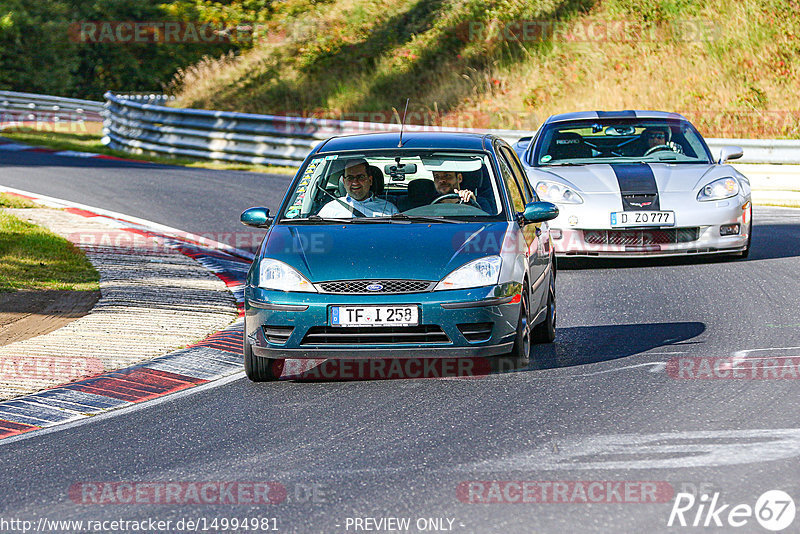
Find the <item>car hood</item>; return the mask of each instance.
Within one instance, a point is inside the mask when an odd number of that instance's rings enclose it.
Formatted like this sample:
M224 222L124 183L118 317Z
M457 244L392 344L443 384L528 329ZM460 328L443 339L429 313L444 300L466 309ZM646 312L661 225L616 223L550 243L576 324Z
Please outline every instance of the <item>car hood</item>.
M645 164L623 164L619 165L601 164L593 164L574 166L552 167L542 167L529 169L528 173L534 188L537 181L556 178L581 192L592 193L620 193L620 185L615 167L621 166L640 169L644 172L652 172L658 192L689 192L699 188L704 177L717 174L710 171L721 166L710 164L682 164L649 163Z
M385 223L318 225L277 225L271 229L261 256L283 261L298 270L312 282L358 279L409 279L438 281L455 269L475 259L500 253L509 222L486 222L453 224Z

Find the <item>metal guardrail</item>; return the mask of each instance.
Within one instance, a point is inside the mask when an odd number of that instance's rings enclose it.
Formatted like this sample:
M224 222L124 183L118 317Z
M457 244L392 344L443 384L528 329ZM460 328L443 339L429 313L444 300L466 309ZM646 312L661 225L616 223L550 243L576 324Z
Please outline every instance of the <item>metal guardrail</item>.
M299 166L316 144L334 135L374 132L399 132L399 124L390 124L253 114L204 110L173 108L143 103L107 92L105 131L107 145L113 148L131 151L150 151L180 156L249 163ZM458 132L464 129L428 127L406 125L406 132L420 129ZM510 130L497 131L508 140L514 141L527 133Z
M61 97L0 90L0 115L3 123L15 122L104 121L104 142L110 147L134 153L144 151L195 158L257 164L299 166L305 157L318 142L331 136L371 132L397 132L399 124L374 123L175 108L164 106L171 98L160 94L117 94L106 92L106 103ZM705 139L715 155L723 145L736 145L744 148L744 157L736 163L800 164L800 140L711 139ZM481 130L426 126L406 125L406 131L468 131L493 133L512 143L532 132L509 130Z
M708 138L706 142L714 155L718 154L721 147L727 145L733 145L741 147L744 153L743 157L735 162L737 163L758 164L800 164L800 140L771 140L749 139L726 139Z
M7 91L0 91L0 115L3 123L18 122L80 122L84 121L99 122L103 120L102 114L104 107L102 102L28 93Z
M307 154L319 141L335 135L375 132L393 132L399 130L399 125L361 122L251 114L217 111L173 108L144 103L108 92L105 96L107 100L105 129L108 144L115 148L131 151L143 150L190 157L237 162L299 166ZM800 164L800 140L706 139L714 155L725 145L738 145L744 149L744 157L737 161L743 163L789 163ZM478 130L406 125L406 130L490 132L512 143L531 133L512 130Z

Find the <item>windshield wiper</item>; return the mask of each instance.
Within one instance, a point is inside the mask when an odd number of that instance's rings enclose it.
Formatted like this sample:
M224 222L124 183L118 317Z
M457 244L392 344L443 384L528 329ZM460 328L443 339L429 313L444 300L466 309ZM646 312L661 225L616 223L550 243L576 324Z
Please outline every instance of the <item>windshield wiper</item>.
M304 218L290 219L285 219L291 223L302 222L318 222L325 223L329 222L342 223L351 223L353 222L358 223L369 222L370 218L366 217L361 218L357 217L352 218L348 217L326 217L324 218L318 215L312 215Z
M411 222L420 222L443 223L459 224L461 221L445 218L425 216L416 216L414 215L410 216L406 214L402 213L395 213L390 216L389 219L394 220L399 220Z

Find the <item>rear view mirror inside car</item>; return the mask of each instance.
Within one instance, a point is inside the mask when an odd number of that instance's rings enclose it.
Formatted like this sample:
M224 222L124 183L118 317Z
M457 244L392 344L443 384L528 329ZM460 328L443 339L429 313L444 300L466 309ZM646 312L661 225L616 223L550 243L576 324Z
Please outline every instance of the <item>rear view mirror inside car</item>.
M389 164L384 166L385 173L389 175L393 181L404 181L407 174L415 174L417 171L417 164L405 164L393 165Z

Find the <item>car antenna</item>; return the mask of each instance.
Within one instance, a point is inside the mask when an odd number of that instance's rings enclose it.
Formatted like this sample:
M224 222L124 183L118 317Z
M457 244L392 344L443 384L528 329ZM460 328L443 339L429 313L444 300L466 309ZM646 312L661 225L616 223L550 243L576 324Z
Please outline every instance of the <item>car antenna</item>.
M401 148L403 143L402 138L405 120L406 118L407 110L410 98L407 98L407 99L401 124L400 135L400 139L398 144L398 148Z

